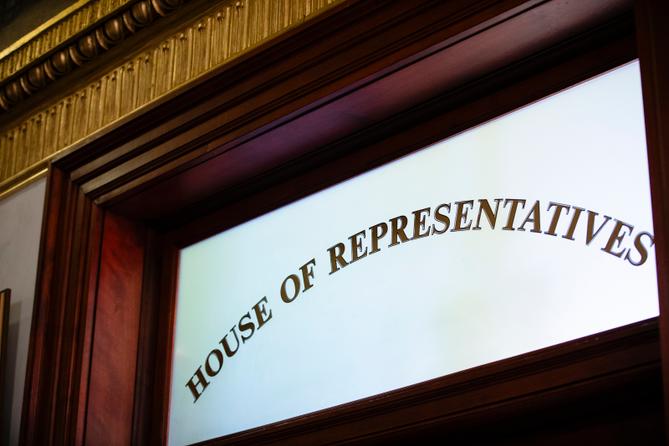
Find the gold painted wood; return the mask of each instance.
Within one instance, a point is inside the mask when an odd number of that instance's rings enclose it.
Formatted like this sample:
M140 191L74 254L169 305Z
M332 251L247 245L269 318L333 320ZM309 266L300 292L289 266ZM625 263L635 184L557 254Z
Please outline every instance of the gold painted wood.
M119 9L132 0L82 0L68 8L9 47L0 52L0 79L5 79L47 53L90 26Z
M206 13L184 25L166 39L100 76L83 88L47 107L37 111L18 125L0 132L0 198L5 195L39 177L49 160L56 154L76 142L153 102L268 40L304 22L343 0L229 0L220 2Z
M184 0L101 0L93 3L86 3L91 7L74 12L53 26L52 32L45 31L30 39L22 46L16 50L15 55L27 55L27 58L17 60L11 55L7 56L6 61L8 66L7 77L0 78L0 110L9 111L16 105L36 93L47 88L50 83L66 75L92 60L100 58L102 54L160 18L172 13L184 4ZM41 43L46 43L37 51L30 52L30 47ZM106 11L114 11L105 17L101 17Z

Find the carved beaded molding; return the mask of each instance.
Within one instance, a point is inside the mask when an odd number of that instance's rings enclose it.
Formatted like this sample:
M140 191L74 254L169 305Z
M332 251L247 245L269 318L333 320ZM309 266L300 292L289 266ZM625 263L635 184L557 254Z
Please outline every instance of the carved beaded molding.
M133 2L117 10L105 21L84 31L84 35L77 38L70 38L45 52L23 66L19 65L18 70L0 82L0 108L5 112L22 100L47 86L50 82L55 80L96 57L100 54L121 42L130 35L153 22L157 18L171 13L182 4L183 0L142 0ZM63 33L71 34L75 27L67 25ZM30 45L24 45L16 51L29 51ZM129 1L117 2L123 5ZM75 13L71 21L78 17ZM21 59L14 61L21 64Z
M177 27L171 35L108 71L100 73L92 82L76 91L41 108L33 110L28 117L11 127L0 128L0 199L44 175L50 159L63 150L183 86L274 37L312 18L344 0L219 0L208 5L209 9L198 17ZM34 90L35 86L50 82L50 75L61 76L98 54L162 15L175 11L184 0L142 0L120 9L118 14L95 26L92 31L56 50L47 59L39 62L41 68L28 67L23 82L16 80L9 96L5 93L5 98L13 100Z

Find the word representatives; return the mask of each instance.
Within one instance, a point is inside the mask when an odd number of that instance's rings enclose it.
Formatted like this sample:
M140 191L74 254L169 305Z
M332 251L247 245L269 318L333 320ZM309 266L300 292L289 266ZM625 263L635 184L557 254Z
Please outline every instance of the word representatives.
M646 231L636 231L634 226L621 220L573 205L551 202L543 205L539 200L532 202L525 199L498 198L492 200L484 199L460 201L420 209L377 223L350 236L346 240L335 244L326 250L331 275L352 264L388 248L426 237L443 235L449 232L492 230L528 232L575 241L580 241L589 246L594 245L604 252L638 267L647 261L650 249L654 243L653 235ZM225 357L230 358L261 328L273 317L267 298L263 297L233 327L210 352L186 384L196 402L208 386L211 379L221 371ZM285 303L292 303L299 294L313 288L315 257L299 268L299 274L290 274L282 283L280 289L281 300Z

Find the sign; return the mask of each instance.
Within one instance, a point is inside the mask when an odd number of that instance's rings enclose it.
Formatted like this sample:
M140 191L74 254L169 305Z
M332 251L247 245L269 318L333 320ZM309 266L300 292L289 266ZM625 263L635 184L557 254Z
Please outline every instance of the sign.
M169 433L169 444L180 445L210 439L337 405L656 316L658 304L653 235L638 63L630 64L236 227L181 250Z

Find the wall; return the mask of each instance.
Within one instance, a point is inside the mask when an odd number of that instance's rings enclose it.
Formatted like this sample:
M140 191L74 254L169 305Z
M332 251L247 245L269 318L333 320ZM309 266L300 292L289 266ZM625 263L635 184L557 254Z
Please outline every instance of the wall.
M8 361L3 389L3 414L0 444L17 445L18 441L23 393L37 268L39 245L46 180L42 179L37 182L5 198L0 201L0 289L8 288L12 289L9 323L9 334L7 348Z

